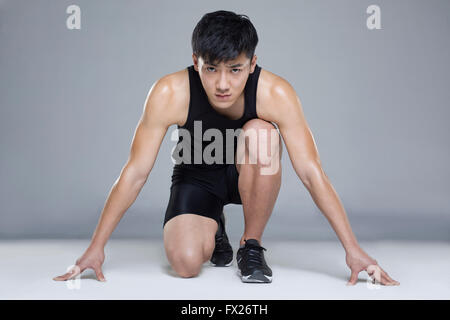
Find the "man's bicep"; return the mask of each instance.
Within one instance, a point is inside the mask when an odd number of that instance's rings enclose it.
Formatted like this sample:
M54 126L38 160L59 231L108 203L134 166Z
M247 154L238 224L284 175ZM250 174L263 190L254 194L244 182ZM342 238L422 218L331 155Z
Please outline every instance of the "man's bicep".
M132 172L133 176L137 178L146 179L154 165L156 158L165 135L169 127L172 123L171 114L168 110L170 103L170 88L160 80L154 84L151 88L144 104L144 109L135 131L131 146L130 155L126 166L129 172Z
M309 173L320 167L320 159L316 144L313 135L305 118L300 100L293 89L289 88L283 94L279 96L278 103L281 111L278 116L277 124L286 146L292 164L296 172L302 181L307 178Z

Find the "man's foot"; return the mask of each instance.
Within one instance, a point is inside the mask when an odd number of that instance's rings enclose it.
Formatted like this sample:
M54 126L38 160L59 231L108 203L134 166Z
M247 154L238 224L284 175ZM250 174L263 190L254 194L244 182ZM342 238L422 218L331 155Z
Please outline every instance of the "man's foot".
M268 283L272 282L272 270L268 267L264 258L263 250L267 250L260 246L259 242L255 239L244 240L246 245L241 246L238 251L236 257L239 271L238 272L243 282L260 283Z
M210 260L213 265L222 267L225 266L229 266L232 264L233 256L233 251L226 233L225 228L225 219L223 211L220 217L218 229L215 236L215 247L214 251Z

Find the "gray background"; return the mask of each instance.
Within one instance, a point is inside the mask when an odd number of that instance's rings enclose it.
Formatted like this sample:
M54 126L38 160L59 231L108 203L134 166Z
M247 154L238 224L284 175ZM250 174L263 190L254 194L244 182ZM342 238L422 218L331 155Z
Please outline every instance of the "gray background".
M158 78L192 64L190 39L193 28L204 13L221 9L247 14L257 29L260 40L256 52L260 66L288 80L296 90L318 147L324 168L343 203L354 232L359 240L411 239L450 241L449 111L450 1L226 1L36 1L3 1L0 5L0 132L1 149L0 170L0 238L90 238L110 190L128 157L131 141L149 89ZM283 156L283 179L279 197L265 232L265 238L315 240L338 238L297 176L284 149ZM169 129L147 183L114 232L111 238L134 237L162 237L162 224L169 195L171 168L170 151L174 144L169 137L176 126ZM229 205L225 207L231 237L240 235L243 230L242 206ZM66 9L71 3L81 6L81 30L67 30L66 25ZM375 3L381 7L381 30L368 30L366 7Z

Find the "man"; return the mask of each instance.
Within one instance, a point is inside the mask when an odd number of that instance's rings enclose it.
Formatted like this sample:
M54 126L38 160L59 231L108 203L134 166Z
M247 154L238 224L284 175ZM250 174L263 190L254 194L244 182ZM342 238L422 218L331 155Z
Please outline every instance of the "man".
M243 204L245 227L236 256L241 281L267 283L272 281L272 271L265 261L261 237L274 206L281 184L281 166L282 136L295 171L333 227L346 252L346 262L351 270L350 284L355 284L360 271L379 272L379 283L387 285L399 284L377 265L377 261L367 255L358 245L340 201L321 165L312 134L304 117L300 101L291 85L287 81L257 65L255 51L258 40L256 30L247 16L227 11L216 11L204 15L195 28L192 36L193 66L162 77L151 88L133 139L130 156L108 198L88 249L76 262L77 269L53 279L58 280L71 279L87 268L94 269L99 280L105 281L101 268L104 258L104 245L125 212L134 201L147 180L166 132L171 125L177 124L180 137L171 157L175 159L170 196L164 220L164 246L170 265L180 277L196 277L207 260L218 266L228 266L232 263L233 251L226 234L223 206L230 203Z

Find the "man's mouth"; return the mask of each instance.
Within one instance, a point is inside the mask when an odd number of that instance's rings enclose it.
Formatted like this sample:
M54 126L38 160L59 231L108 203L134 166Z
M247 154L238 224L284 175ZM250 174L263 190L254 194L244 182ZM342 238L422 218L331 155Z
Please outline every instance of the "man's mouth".
M230 94L226 95L215 94L217 95L215 96L221 99L225 99L230 96L232 96Z

